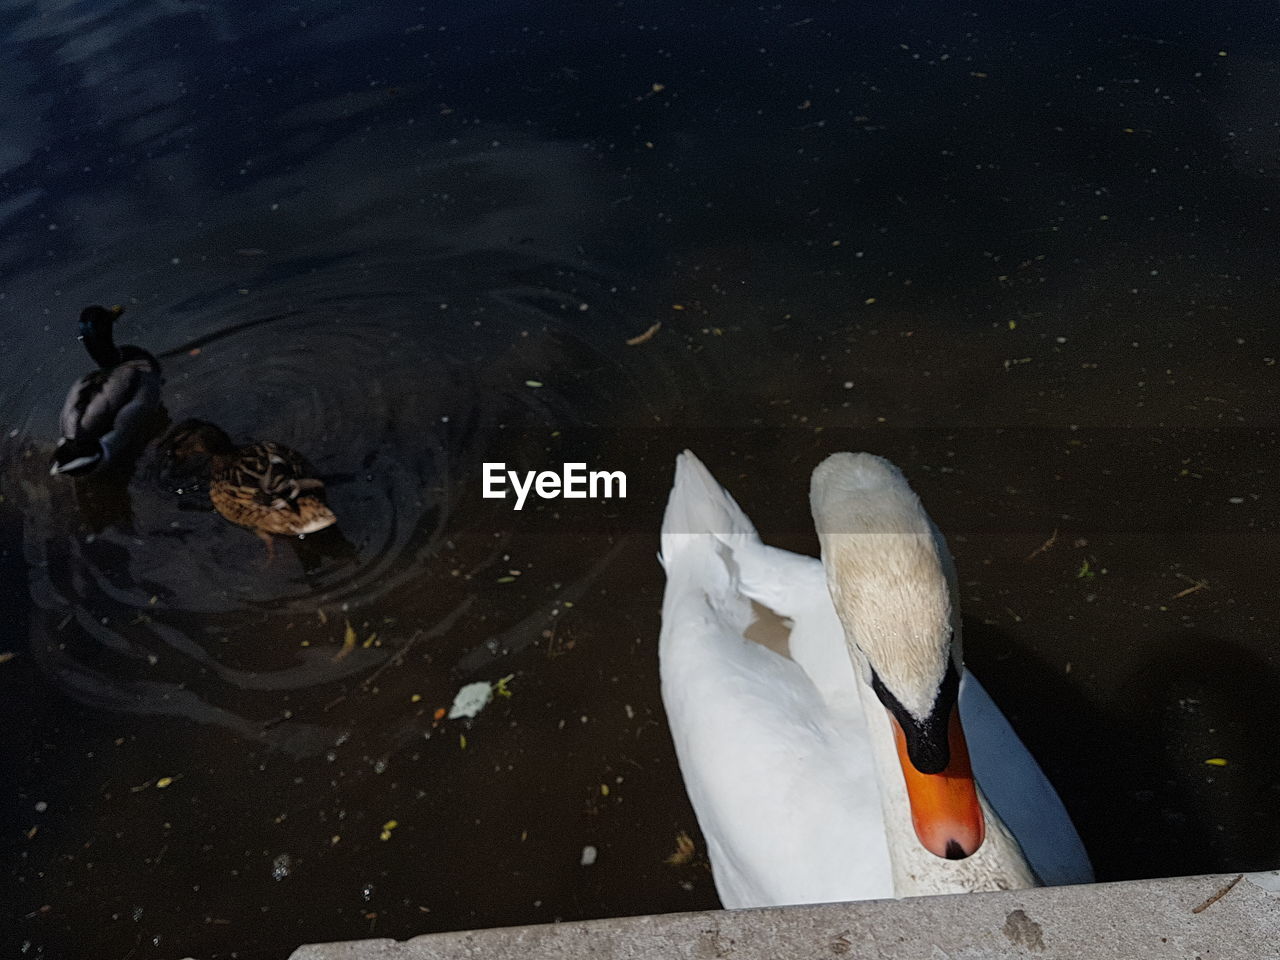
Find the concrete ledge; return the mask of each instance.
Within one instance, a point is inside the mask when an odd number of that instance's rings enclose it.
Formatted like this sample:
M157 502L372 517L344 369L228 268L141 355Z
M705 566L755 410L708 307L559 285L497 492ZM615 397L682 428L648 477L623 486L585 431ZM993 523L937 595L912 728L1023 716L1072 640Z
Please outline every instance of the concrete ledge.
M649 960L653 958L733 958L737 960L846 957L850 960L927 960L996 958L1162 960L1280 960L1280 873L1209 876L845 904L663 915L425 935L403 942L384 939L303 946L290 960L432 960L452 958L543 960Z

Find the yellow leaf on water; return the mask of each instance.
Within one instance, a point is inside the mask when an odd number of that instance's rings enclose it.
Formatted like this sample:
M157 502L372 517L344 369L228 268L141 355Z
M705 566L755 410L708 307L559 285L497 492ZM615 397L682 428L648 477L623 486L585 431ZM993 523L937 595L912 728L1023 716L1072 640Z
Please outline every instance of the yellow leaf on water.
M156 787L162 789L168 787L173 782L173 778L166 776L157 780Z
M343 644L340 650L336 653L332 659L333 662L338 662L348 656L355 647L357 642L357 635L355 630L351 625L349 621L346 622Z
M1215 757L1207 759L1203 762L1207 765L1218 767L1225 767L1228 763L1227 759Z
M650 340L660 329L662 325L661 321L657 321L650 326L643 332L626 340L625 343L629 346L634 346L642 344Z
M683 831L676 836L676 851L665 859L667 863L674 866L679 866L689 863L692 859L696 850L693 840L687 833Z
M465 750L467 746L467 739L464 734L460 734L459 739L460 749Z

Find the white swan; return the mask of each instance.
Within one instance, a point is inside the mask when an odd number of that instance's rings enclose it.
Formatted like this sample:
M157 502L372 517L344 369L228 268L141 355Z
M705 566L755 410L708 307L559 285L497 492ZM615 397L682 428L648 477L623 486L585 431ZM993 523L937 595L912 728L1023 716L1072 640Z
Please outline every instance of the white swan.
M718 894L728 908L977 891L1092 881L1087 855L1055 791L983 688L963 667L954 569L944 542L896 466L868 454L833 454L813 472L810 500L824 558L820 561L764 545L740 507L688 451L677 459L675 481L663 522L661 559L667 573L660 642L662 693L685 784L706 840Z

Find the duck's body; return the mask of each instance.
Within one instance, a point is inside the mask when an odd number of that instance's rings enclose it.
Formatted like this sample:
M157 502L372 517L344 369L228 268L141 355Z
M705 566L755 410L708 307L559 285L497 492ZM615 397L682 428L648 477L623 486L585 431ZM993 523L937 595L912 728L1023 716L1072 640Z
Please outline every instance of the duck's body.
M907 671L940 702L945 701L950 661L919 656L894 663L882 656L871 671L850 644L847 610L838 611L828 579L833 573L860 596L845 606L880 611L867 619L891 635L894 606L934 607L938 630L958 633L959 613L939 604L950 592L945 547L931 555L924 513L906 518L922 533L906 534L896 510L916 501L895 469L877 457L840 465L846 474L867 466L888 484L865 501L894 534L883 541L865 541L884 533L855 534L885 561L860 579L825 535L824 562L764 545L739 507L690 453L681 456L663 527L662 558L668 574L660 647L663 697L685 782L706 841L719 895L727 908L997 889L1092 880L1087 858L1054 790L981 686L959 666L958 710L977 782L976 805L982 810L976 840L959 827L960 855L943 839L936 855L921 844L930 837L919 793L909 799L904 779L906 747L895 749L895 725L867 677L881 677L905 703L915 681L894 675ZM923 777L941 782L956 779L964 739L952 739L951 754L940 761L949 777ZM923 576L889 540L923 551ZM819 514L818 475L815 471L815 517ZM914 709L927 715L932 700Z
M171 458L176 462L188 461L195 456L207 457L209 473L209 495L214 508L227 520L256 532L273 551L272 535L301 536L317 532L334 524L337 518L322 500L323 482L315 477L301 454L283 445L270 441L259 441L240 446L234 445L226 434L214 425L199 420L187 420L175 428L168 444Z
M59 422L61 436L52 459L50 474L82 476L104 468L123 451L136 446L145 438L160 407L161 373L159 362L149 353L133 345L115 346L112 327L123 309L92 306L81 312L80 338L99 367L81 377L71 388L63 405Z

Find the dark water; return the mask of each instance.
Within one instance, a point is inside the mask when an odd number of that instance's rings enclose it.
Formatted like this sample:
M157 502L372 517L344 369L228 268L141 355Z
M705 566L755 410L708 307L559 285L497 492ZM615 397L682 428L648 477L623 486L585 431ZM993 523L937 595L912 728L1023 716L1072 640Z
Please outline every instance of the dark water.
M681 830L697 836L666 731L657 688L657 529L674 453L695 448L774 542L810 552L807 473L828 451L866 448L899 462L952 542L964 585L968 657L1057 784L1104 879L1267 868L1280 864L1277 439L1280 22L1268 5L1081 5L615 4L65 3L37 1L0 10L0 320L7 335L0 366L2 582L0 708L3 712L5 956L280 958L298 943L715 906L706 861L668 865ZM162 356L167 410L298 447L326 477L340 528L265 563L261 543L161 482L149 451L127 486L57 482L44 473L62 394L89 363L73 336L75 314L90 301L128 305L118 335ZM548 501L517 512L479 496L482 461L540 470L575 458L628 473L627 501ZM472 721L435 721L462 683L511 676L510 691Z

